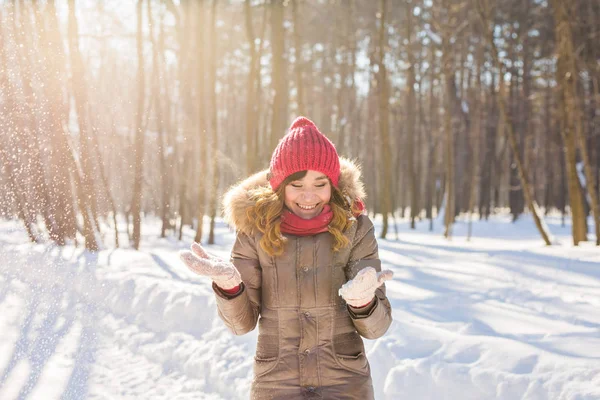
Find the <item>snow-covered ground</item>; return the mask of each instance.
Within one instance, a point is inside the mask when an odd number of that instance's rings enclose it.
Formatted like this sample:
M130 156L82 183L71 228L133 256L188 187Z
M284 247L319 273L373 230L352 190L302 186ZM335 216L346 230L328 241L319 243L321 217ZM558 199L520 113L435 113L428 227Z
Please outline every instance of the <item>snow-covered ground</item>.
M442 239L439 227L433 233L427 232L428 222L422 222L416 232L408 229L405 220L399 226L399 241L393 231L387 240L380 240L380 254L385 267L395 271L394 279L387 284L389 297L394 309L394 323L383 338L366 342L377 399L409 399L600 400L600 250L589 242L575 249L569 239L570 227L561 227L558 217L546 219L559 245L545 248L528 216L513 224L507 216L498 216L487 222L474 222L472 241L466 242L466 223L457 223L452 241ZM247 399L257 332L240 337L231 336L219 320L209 282L190 273L179 260L176 252L189 246L194 232L185 230L185 241L158 238L159 222L152 219L143 226L142 251L109 248L93 255L78 248L29 243L19 222L0 221L0 399ZM206 247L213 253L227 258L234 236L222 223L217 228L217 245Z

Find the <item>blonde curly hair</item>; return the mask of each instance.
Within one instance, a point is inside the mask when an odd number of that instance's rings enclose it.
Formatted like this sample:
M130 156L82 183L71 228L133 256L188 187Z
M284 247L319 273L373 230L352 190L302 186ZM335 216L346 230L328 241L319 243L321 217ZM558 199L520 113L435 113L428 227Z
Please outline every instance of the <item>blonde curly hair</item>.
M281 215L284 209L284 194L285 188L290 182L304 178L307 174L307 170L294 173L285 179L275 192L266 186L250 189L248 194L254 205L246 209L246 215L254 230L260 231L263 235L259 244L264 251L271 256L277 256L282 254L287 240L281 233ZM361 213L361 209L357 203L343 195L341 191L330 183L332 191L329 204L333 213L333 217L328 227L328 232L333 235L334 241L332 249L335 253L350 244L344 233L356 220L352 217Z

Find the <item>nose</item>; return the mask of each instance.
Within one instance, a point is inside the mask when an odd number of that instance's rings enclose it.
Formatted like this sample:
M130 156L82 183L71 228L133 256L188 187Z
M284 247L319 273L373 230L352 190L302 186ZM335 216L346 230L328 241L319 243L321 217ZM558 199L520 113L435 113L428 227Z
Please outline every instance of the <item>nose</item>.
M301 195L301 199L302 199L308 202L313 200L317 197L316 196L311 190L304 190Z

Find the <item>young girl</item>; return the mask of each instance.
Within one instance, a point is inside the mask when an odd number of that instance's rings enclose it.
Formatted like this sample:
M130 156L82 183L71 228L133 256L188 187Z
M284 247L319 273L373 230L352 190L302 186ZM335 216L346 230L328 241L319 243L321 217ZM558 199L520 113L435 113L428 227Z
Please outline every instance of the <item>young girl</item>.
M355 399L366 400L374 398L369 364L366 358L362 338L373 339L381 337L392 323L391 306L385 294L384 281L392 278L392 271L382 271L372 222L363 211L364 191L358 167L348 160L340 159L333 144L320 132L312 121L300 116L294 122L273 153L269 170L255 174L228 191L224 199L225 218L236 228L237 234L230 262L211 256L198 244L192 244L191 251L181 252L181 258L192 271L212 279L220 317L234 334L242 335L254 329L258 322L259 331L251 393L251 399Z

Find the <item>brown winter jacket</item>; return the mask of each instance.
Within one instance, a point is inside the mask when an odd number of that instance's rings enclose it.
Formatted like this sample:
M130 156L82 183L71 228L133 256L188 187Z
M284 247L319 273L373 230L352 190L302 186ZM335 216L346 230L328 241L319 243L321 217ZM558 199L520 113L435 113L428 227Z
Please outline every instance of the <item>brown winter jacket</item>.
M377 290L375 301L362 310L349 307L338 294L338 289L361 269L370 266L380 271L381 267L372 221L362 214L346 233L352 245L336 253L331 250L333 238L328 232L302 237L288 235L283 256L271 257L259 247L260 234L253 235L245 211L252 204L246 189L267 184L265 171L252 176L230 190L225 197L224 205L226 218L237 230L237 237L232 252L232 261L241 274L243 282L241 293L233 295L224 292L214 285L219 315L234 334L241 335L253 330L258 323L259 332L254 367L254 377L250 399L353 399L368 400L374 398L370 370L361 336L370 339L380 338L392 323L391 308L383 286ZM342 169L339 187L352 198L364 196L359 169L349 161L341 159Z

